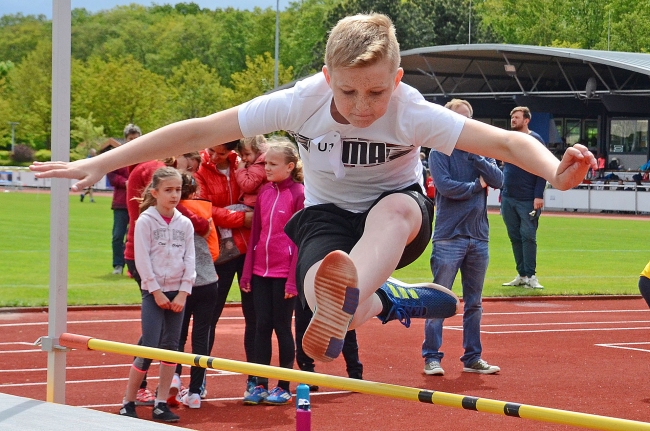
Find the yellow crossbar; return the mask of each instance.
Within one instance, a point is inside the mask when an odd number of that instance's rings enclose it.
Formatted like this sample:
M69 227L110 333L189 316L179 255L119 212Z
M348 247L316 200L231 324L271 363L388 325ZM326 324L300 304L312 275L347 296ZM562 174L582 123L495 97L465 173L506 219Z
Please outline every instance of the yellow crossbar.
M542 407L421 389L364 380L360 380L244 362L134 345L98 339L74 334L64 333L59 340L60 345L71 348L93 350L147 358L169 362L222 370L277 379L329 387L361 393L459 408L566 425L598 430L627 431L635 431L650 430L650 423Z

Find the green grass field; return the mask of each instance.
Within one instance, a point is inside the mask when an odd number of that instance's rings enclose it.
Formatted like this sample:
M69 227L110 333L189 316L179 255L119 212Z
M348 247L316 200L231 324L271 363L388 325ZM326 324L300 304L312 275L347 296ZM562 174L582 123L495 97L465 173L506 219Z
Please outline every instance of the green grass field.
M514 287L502 287L501 283L515 277L514 261L503 223L499 215L490 215L491 231L491 259L483 296L626 294L638 294L637 283L639 274L650 258L650 246L643 232L650 226L646 220L610 220L604 219L542 216L538 233L538 277L546 289L533 291ZM0 307L42 306L48 303L49 267L50 194L10 192L0 194ZM69 305L102 304L138 304L140 299L136 283L126 276L112 276L112 260L111 243L112 215L109 196L95 196L96 203L80 203L77 195L70 195L68 298ZM395 272L396 277L407 282L431 281L428 249L420 259L408 267ZM232 288L229 300L239 301L238 289ZM460 294L460 278L453 288Z

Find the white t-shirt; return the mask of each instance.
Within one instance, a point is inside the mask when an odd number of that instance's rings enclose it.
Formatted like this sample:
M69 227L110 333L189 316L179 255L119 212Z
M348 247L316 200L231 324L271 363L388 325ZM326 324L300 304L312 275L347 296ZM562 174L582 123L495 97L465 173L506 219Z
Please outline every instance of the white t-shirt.
M241 130L244 136L253 136L283 130L292 135L298 143L305 174L305 206L328 203L353 212L366 211L382 192L401 189L416 183L422 183L422 166L419 155L421 146L429 147L449 155L453 150L466 118L440 106L426 101L418 91L401 82L392 94L387 112L366 129L336 122L330 112L332 92L321 72L297 83L293 88L258 97L240 107L238 116Z

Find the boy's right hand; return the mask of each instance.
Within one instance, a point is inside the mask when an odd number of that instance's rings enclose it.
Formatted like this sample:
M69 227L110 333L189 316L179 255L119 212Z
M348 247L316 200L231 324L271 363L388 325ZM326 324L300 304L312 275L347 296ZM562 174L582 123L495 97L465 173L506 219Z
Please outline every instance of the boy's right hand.
M58 178L79 179L80 181L72 185L71 190L75 192L82 190L93 185L101 179L105 172L103 172L96 162L95 163L93 158L79 160L74 162L60 162L56 161L44 162L35 162L29 166L30 170L36 172L36 178Z
M170 301L164 293L160 290L156 290L151 294L153 295L157 305L162 309L170 309L171 303Z

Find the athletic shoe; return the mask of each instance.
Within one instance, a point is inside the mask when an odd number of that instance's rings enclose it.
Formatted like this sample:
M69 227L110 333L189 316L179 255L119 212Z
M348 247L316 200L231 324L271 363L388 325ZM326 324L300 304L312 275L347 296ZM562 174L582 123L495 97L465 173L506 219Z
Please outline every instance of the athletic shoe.
M283 389L279 387L275 387L270 393L268 397L263 401L264 404L273 405L284 405L290 403L292 398L292 394L290 392Z
M315 276L314 284L316 303L313 317L303 337L302 346L305 353L314 360L329 362L336 358L340 355L349 325L357 308L359 300L359 291L357 287L357 272L353 262L345 252L339 251L333 251L324 258Z
M377 292L390 302L391 308L385 316L383 314L376 316L384 323L398 319L405 327L410 327L410 318L448 318L458 313L460 304L458 297L449 289L433 283L407 284L390 277L387 282L383 284Z
M83 202L84 200L85 195L83 192L80 196L80 202Z
M140 388L137 392L135 404L137 406L153 406L155 402L155 395L147 388Z
M425 364L424 369L424 373L428 375L438 375L443 376L445 373L441 366L439 361L435 361L428 362Z
M183 404L188 407L192 409L196 409L200 408L201 404L201 399L200 394L192 393L188 391L184 391L184 393L181 399L182 403Z
M532 275L533 276L529 277L527 282L524 286L525 288L536 289L542 289L544 288L539 282L536 276Z
M260 385L255 387L251 393L247 396L243 398L243 403L246 405L257 405L264 401L269 395L267 389Z
M528 278L527 276L523 276L517 275L514 280L511 281L506 283L503 283L502 286L525 286L528 282Z
M182 386L179 374L174 374L171 385L169 391L169 395L167 401L167 405L170 407L180 407L180 399L179 395L182 389Z
M256 386L256 385L255 381L252 380L248 380L246 384L246 389L244 393L244 397L248 397L254 390Z
M135 402L126 402L122 407L119 412L119 415L124 416L135 418L138 418L136 411L136 406Z
M204 377L203 382L199 389L200 391L200 395L201 399L205 399L207 396L208 390L207 392L206 379L207 374L204 374Z
M170 411L166 403L161 402L156 405L152 412L152 419L165 422L179 422L179 416Z
M118 265L116 266L115 266L113 271L112 274L117 275L122 275L123 271L123 266L119 265Z
M500 368L497 366L490 365L482 359L478 359L477 361L470 365L463 368L464 372L484 374L493 374L499 372Z

